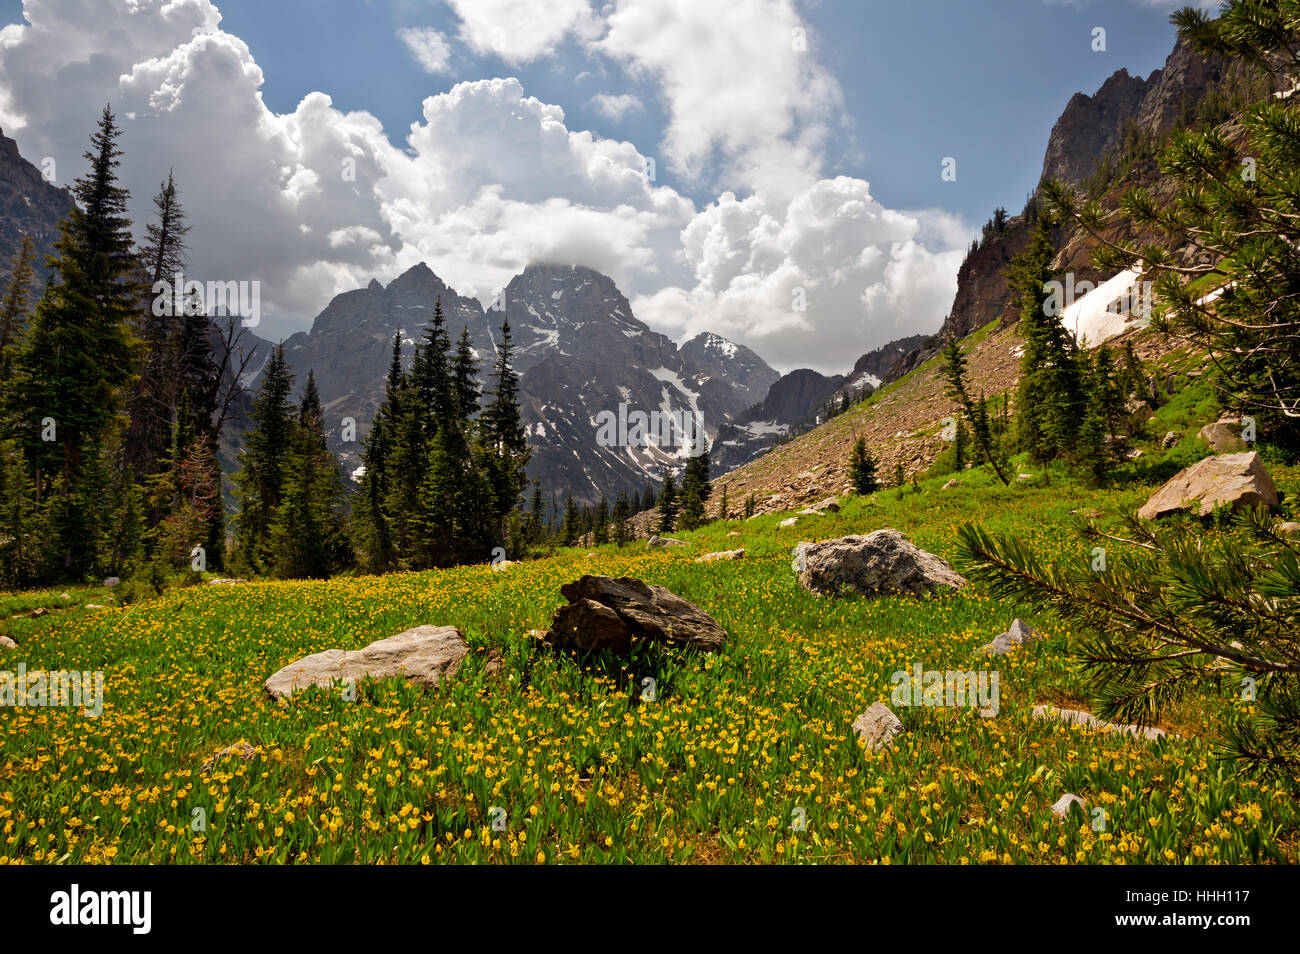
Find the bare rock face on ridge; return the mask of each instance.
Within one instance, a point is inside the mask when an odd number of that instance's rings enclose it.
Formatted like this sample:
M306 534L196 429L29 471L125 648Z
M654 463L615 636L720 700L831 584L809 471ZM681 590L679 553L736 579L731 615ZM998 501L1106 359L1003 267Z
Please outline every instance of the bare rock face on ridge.
M943 559L912 544L900 531L882 528L867 535L852 535L819 543L800 543L794 549L793 568L802 587L820 595L839 595L848 591L867 596L898 594L925 595L940 589L956 590L967 582Z
M649 585L638 579L585 575L580 580L563 585L560 592L571 602L556 611L550 629L539 637L556 648L595 651L606 649L622 655L629 653L635 641L644 640L711 651L721 650L728 634L713 618L698 607L661 586Z

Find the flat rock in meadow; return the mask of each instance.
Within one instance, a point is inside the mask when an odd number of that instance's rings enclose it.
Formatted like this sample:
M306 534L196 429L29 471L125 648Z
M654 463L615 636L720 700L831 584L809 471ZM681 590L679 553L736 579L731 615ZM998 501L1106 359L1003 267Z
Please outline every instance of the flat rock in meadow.
M712 651L721 650L727 637L726 631L705 611L661 586L649 585L638 579L586 575L561 587L561 594L571 602L556 611L550 629L540 637L552 647L585 651L609 650L622 655L628 654L636 641L648 641Z
M1085 711L1059 708L1048 705L1039 705L1034 708L1031 715L1032 719L1047 719L1082 725L1094 731L1107 731L1122 732L1137 738L1153 740L1165 737L1167 733L1163 730L1155 727L1144 727L1106 722Z
M7 636L0 635L0 648L13 650L18 648L16 643L11 638Z
M903 728L901 721L883 702L875 702L868 709L857 717L852 726L856 735L863 740L868 749L875 751L891 746L895 737Z
M728 550L709 553L696 558L695 562L702 563L719 561L743 559L746 551L743 547L738 549Z
M957 590L967 582L943 559L914 545L901 532L891 529L881 529L865 535L852 535L819 543L800 542L794 549L793 567L801 586L820 595L838 595L851 592L866 596L897 594L925 595L937 590Z
M1187 502L1192 502L1191 511L1199 516L1207 516L1220 505L1228 505L1235 511L1242 507L1260 504L1275 506L1280 501L1277 490L1256 451L1207 457L1178 473L1151 496L1138 512L1140 519L1153 520L1184 509Z
M270 676L265 683L266 691L275 699L286 700L296 691L312 685L328 688L338 681L358 682L367 679L403 678L409 682L429 687L437 686L443 679L452 677L470 650L459 628L449 626L423 625L374 642L360 650L350 651L331 649L296 660Z
M654 549L672 546L685 546L686 542L677 539L662 537L655 535L647 539L646 549Z

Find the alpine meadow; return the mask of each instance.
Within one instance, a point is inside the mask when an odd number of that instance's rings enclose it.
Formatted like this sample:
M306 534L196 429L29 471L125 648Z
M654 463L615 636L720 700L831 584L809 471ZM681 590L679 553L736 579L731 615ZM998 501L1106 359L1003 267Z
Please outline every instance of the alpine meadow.
M1286 912L1274 872L1300 855L1300 0L865 3L697 0L375 2L211 0L8 0L0 5L0 765L0 864L51 874L15 882L16 914L42 926L166 935L201 924L186 891L270 917L323 891L293 871L250 893L240 866L352 865L345 893L381 904L380 865L849 865L986 868L988 883L952 882L953 916L980 917L1007 897L1070 899L1077 929L1118 935L1140 925L1246 932ZM950 886L894 872L878 888L908 895ZM1169 867L1233 866L1226 879L1170 880ZM1015 928L1026 939L1063 925L1046 909ZM1040 864L1070 871L1064 884L1024 874Z

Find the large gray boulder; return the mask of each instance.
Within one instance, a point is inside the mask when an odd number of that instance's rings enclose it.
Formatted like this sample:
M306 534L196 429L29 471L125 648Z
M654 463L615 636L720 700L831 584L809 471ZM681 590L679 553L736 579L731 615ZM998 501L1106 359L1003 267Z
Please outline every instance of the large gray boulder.
M967 582L943 559L912 544L901 532L891 529L881 529L865 535L852 535L819 543L802 542L794 548L793 567L801 586L820 595L838 595L850 592L866 596L893 594L925 595L940 589L956 590Z
M1216 507L1227 503L1234 510L1257 504L1276 506L1279 501L1277 489L1255 451L1207 457L1176 474L1149 499L1138 512L1140 519L1151 520L1182 510L1188 501L1192 502L1191 510L1199 516L1209 515Z
M716 651L723 647L728 634L713 618L697 606L660 586L649 585L638 579L585 575L580 580L563 585L560 592L571 602L556 611L550 629L539 637L555 648L585 651L609 650L626 656L637 641L648 641L695 648L704 651Z
M266 680L265 689L274 699L287 700L295 691L314 685L327 688L339 681L356 682L366 679L403 678L409 682L429 687L437 686L443 679L452 677L470 650L459 628L448 626L423 625L374 642L357 651L332 649L306 656L282 668Z

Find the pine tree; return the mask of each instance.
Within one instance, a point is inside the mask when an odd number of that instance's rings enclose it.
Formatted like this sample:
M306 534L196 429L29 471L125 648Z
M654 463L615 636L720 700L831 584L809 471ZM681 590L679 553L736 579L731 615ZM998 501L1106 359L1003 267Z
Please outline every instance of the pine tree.
M631 507L625 492L621 491L613 508L612 521L612 526L614 541L619 548L623 547L628 541L630 537L628 524L631 516Z
M146 224L146 240L140 254L143 288L149 293L141 313L139 332L146 352L140 375L134 387L129 409L130 423L126 443L126 461L136 480L144 480L156 472L167 452L172 438L172 424L179 402L178 386L181 382L181 340L178 331L184 321L201 316L206 344L206 316L198 315L203 310L190 301L177 310L182 289L174 287L185 266L185 237L188 232L173 177L170 173L153 200L157 220Z
M606 497L602 495L595 511L593 529L593 544L597 546L609 543L609 509Z
M26 331L30 288L34 275L33 263L35 256L33 238L29 235L24 235L11 267L9 283L0 306L0 387L8 388L14 368L15 359Z
M499 513L502 517L516 507L526 482L525 472L530 455L518 401L518 378L513 369L514 348L508 320L502 320L501 339L494 368L492 398L482 415L485 442L495 455L492 477L493 488L497 496Z
M91 169L73 183L75 205L60 225L60 235L49 263L55 274L35 308L25 339L13 362L14 380L7 396L39 501L52 494L60 498L50 515L50 545L60 572L69 577L82 576L106 556L100 548L117 512L110 483L99 459L120 439L121 411L142 349L132 330L143 300L136 280L138 261L125 212L130 195L117 182L119 128L106 105L86 156ZM55 440L42 439L52 428Z
M678 512L678 505L677 494L673 475L670 470L665 475L661 491L658 496L659 524L659 534L666 534L674 531L676 524Z
M243 567L253 573L267 570L271 561L270 544L270 528L280 505L294 430L294 413L289 400L293 379L284 359L283 345L279 344L273 352L251 408L253 427L245 434L245 449L239 456L241 468L235 479L240 497L237 537L237 552Z
M566 499L564 522L562 537L564 546L571 547L576 545L581 532L581 516L571 494Z
M468 328L464 326L458 342L453 367L453 385L460 421L466 422L474 418L479 412L480 390L478 380L478 364L474 354Z
M709 447L706 439L701 451L689 458L685 467L679 495L679 512L677 522L683 530L695 530L705 522L706 504L711 492L711 483L709 479L710 464Z
M1004 485L1011 483L1004 469L1002 456L993 439L982 397L977 407L970 395L965 382L966 360L955 338L949 337L943 352L943 372L947 382L947 394L958 403L970 424L976 445L993 468L995 473Z
M860 495L867 495L875 492L879 486L876 474L876 462L868 450L865 438L858 437L851 452L848 467L850 480L856 493Z
M1030 245L1025 252L1013 259L1008 268L1008 281L1019 303L1020 333L1024 343L1016 403L1017 407L1020 442L1036 462L1045 463L1058 457L1073 445L1084 415L1086 356L1080 354L1054 307L1049 283L1056 278L1051 265L1056 253L1053 238L1054 223L1049 216L1039 220Z

